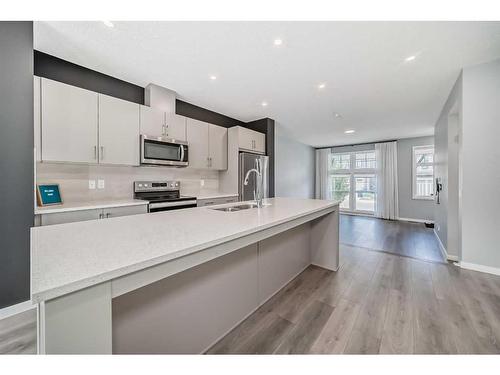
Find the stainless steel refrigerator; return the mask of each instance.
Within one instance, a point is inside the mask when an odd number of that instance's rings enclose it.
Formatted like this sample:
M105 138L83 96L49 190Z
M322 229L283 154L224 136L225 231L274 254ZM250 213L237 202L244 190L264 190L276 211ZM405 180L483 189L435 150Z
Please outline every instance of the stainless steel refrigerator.
M254 194L256 181L256 177L255 172L251 174L248 185L244 186L244 180L248 171L256 167L256 161L260 158L262 165L262 169L264 189L264 198L269 198L269 157L267 156L259 155L251 153L245 153L243 152L239 154L239 197L240 201L254 200L255 198Z

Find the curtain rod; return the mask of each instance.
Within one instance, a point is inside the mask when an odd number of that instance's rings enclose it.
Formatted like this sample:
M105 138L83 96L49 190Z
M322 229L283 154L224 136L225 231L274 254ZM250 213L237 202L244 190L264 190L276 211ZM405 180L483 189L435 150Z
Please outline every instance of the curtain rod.
M380 143L384 143L397 141L397 139L391 139L387 140L383 140L381 141L369 142L362 143L343 145L331 146L319 147L315 147L315 149L324 149L342 147L351 147L363 145Z

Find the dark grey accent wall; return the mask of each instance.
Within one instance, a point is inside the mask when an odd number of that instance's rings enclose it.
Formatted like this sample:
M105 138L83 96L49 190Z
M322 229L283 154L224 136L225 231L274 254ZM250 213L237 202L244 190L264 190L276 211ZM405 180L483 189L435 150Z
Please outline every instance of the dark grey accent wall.
M275 194L275 120L268 118L258 120L247 123L243 126L253 130L261 132L266 134L266 153L269 157L269 196L274 198Z
M8 22L0 21L0 177L0 308L25 301L30 298L30 229L33 225L34 215L34 192L33 117L33 22Z
M140 104L144 104L144 88L99 72L84 67L39 51L34 51L34 74L38 76L43 77L75 86L104 94Z
M180 115L184 116L198 120L207 122L228 128L235 126L246 126L246 123L213 111L206 109L184 101L177 99L176 102L176 113Z

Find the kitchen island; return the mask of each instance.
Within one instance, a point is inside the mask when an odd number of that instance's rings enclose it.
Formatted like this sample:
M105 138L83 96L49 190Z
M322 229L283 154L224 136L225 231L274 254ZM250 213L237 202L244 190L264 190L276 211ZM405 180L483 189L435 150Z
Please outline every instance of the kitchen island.
M206 350L254 311L311 263L336 272L339 265L338 202L306 199L273 198L265 201L266 206L233 212L224 212L205 207L66 224L32 228L31 235L32 259L32 300L39 304L39 336L41 353L200 353Z

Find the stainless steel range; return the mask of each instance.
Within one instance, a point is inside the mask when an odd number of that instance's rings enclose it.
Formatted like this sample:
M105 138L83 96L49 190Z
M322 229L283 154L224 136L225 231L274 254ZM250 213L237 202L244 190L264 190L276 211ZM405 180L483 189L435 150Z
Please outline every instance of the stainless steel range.
M197 197L181 196L180 193L180 181L136 181L134 184L134 198L149 201L148 210L150 212L155 212L172 210L185 208L196 207L197 205Z

